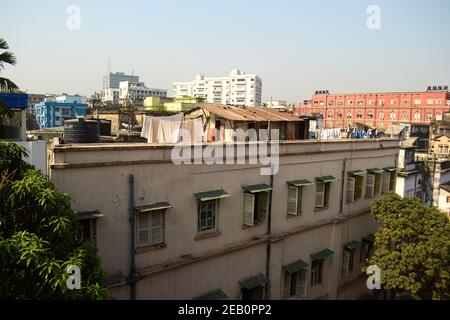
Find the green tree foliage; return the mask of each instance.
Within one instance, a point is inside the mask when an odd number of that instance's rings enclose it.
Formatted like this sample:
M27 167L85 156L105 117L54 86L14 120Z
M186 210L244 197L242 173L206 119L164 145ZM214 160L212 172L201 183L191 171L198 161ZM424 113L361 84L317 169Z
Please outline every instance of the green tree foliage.
M38 171L23 161L22 157L26 155L26 150L14 143L0 142L0 295L0 299L104 299L110 297L105 287L106 281L106 273L101 270L94 246L88 241L84 241L79 234L76 215L70 208L70 197L66 194L57 191L52 183ZM77 265L81 270L81 290L68 290L67 285L67 280L70 275L66 272L66 268L71 265Z
M381 279L383 289L393 292L397 296L408 294L423 299L450 299L450 221L447 215L434 208L427 207L418 199L403 199L398 195L391 193L381 200L372 203L372 214L380 226L375 239L376 250L369 261L371 265L378 265L381 269Z

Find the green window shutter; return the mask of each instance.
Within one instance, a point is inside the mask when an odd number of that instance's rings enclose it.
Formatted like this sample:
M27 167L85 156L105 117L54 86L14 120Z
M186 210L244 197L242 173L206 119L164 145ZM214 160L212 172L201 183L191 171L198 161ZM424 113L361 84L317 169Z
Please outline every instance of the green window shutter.
M255 196L252 194L245 192L244 195L244 214L243 221L244 225L249 226L253 226L254 224L254 212Z
M325 183L319 182L317 182L316 187L316 192L315 207L318 208L322 208L324 207L325 197Z
M372 198L374 195L375 179L375 175L371 174L369 174L367 175L366 186L366 197Z
M288 214L293 215L297 215L298 211L297 212L298 198L298 189L297 187L289 186L288 189Z
M347 201L350 202L354 202L355 196L354 198L355 192L355 182L356 182L355 178L351 177L348 177L347 186Z

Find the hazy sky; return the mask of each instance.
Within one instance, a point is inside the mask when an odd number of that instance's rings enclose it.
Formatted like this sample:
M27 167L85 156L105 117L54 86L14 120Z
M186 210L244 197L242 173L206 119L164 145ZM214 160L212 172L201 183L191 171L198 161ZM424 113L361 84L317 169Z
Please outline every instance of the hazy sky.
M273 98L299 102L310 97L314 90L327 89L333 92L415 90L423 90L428 85L450 85L450 0L317 0L313 1L213 0L108 1L104 0L86 1L15 0L2 2L0 13L0 36L7 40L19 60L16 67L7 66L1 75L11 78L24 90L34 93L64 92L90 94L101 88L102 75L107 72L109 56L112 71L134 72L150 87L171 89L173 81L189 81L199 72L212 76L225 76L234 67L263 78L263 99ZM67 28L67 7L71 5L78 5L81 11L81 27L78 31ZM369 16L366 11L371 4L381 8L381 30L368 30L366 23Z

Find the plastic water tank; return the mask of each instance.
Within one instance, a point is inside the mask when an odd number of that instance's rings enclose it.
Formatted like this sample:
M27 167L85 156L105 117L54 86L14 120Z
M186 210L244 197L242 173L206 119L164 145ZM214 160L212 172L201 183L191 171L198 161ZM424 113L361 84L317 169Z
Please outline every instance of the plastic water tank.
M64 143L99 143L100 141L100 122L97 120L88 120L81 118L77 119L73 119L64 121Z

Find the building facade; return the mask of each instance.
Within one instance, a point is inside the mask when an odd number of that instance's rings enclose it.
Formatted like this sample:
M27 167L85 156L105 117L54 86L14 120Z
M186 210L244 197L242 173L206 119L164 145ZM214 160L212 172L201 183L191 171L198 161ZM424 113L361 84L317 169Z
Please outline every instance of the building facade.
M398 92L343 94L330 94L329 91L316 91L312 98L301 105L296 106L295 111L296 115L301 115L319 113L323 115L325 120L325 126L329 128L338 127L344 129L357 123L361 123L374 128L382 128L386 130L390 128L392 124L400 122L404 123L429 124L437 120L442 120L442 115L450 109L450 94L447 86L433 87L428 87L427 91L419 92Z
M81 117L86 115L87 107L86 98L78 95L65 95L56 97L50 101L47 99L43 102L36 104L33 108L33 114L35 115L37 124L40 129L61 126L63 126L65 120Z
M395 189L395 170L398 153L398 140L384 139L380 140L293 141L280 143L279 148L279 169L276 175L265 176L260 174L262 166L253 164L196 164L175 165L171 159L172 145L141 144L56 145L51 149L51 179L58 189L71 195L74 208L89 227L104 268L110 276L110 289L114 297L121 299L220 299L224 298L250 300L267 299L355 299L366 293L366 276L360 271L372 249L377 226L369 213L372 201L381 198L383 193ZM209 144L200 145L202 153ZM224 155L216 154L216 161Z
M423 162L416 161L415 154L416 146L402 146L399 152L398 169L396 185L396 193L401 196L407 198L411 198L415 197L420 199L426 204L431 198L429 194L426 193L427 176L424 170L425 167Z
M261 106L262 96L262 79L255 74L247 74L236 69L232 69L228 77L207 77L202 74L197 75L193 81L189 82L173 82L173 93L175 97L191 96L198 98L204 98L205 102L228 105Z

